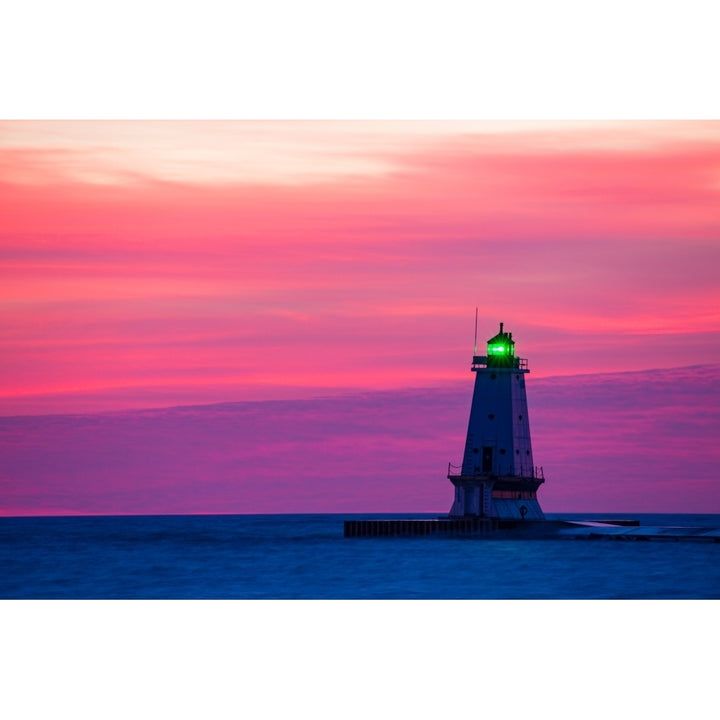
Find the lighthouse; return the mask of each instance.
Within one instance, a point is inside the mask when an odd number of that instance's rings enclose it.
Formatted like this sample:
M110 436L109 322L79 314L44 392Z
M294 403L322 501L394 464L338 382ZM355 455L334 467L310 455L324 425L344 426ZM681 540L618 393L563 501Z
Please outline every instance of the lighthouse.
M448 515L431 519L353 519L344 521L344 537L366 537L429 534L491 536L498 531L524 529L520 536L533 537L553 532L553 521L546 521L537 499L537 490L544 482L543 470L534 465L529 424L525 377L529 371L527 360L515 356L515 341L500 322L499 332L487 341L486 355L478 355L476 343L471 369L476 375L462 465L449 464L447 477L454 487L454 500Z
M525 377L529 371L527 361L516 356L512 333L505 332L501 322L499 332L487 341L487 351L485 356L474 354L471 369L476 374L462 466L448 466L448 479L453 483L455 495L449 517L481 517L503 520L545 520L537 498L537 490L544 481L542 469L535 466L533 460L527 402Z

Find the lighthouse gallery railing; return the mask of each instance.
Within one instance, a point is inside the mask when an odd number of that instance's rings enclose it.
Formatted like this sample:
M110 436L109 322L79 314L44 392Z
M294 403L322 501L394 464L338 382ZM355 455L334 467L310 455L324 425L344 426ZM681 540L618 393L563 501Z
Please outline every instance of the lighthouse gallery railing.
M531 466L525 467L521 466L519 475L513 471L506 473L502 473L502 477L510 477L544 479L544 472L542 466ZM462 476L462 465L455 465L449 462L447 476ZM474 473L466 476L469 477L479 477L491 475L487 473Z

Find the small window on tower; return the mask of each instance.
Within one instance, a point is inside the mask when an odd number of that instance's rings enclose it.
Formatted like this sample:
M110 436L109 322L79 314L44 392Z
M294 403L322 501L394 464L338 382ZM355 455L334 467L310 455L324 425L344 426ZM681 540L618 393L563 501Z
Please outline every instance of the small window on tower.
M493 380L497 377L495 373L492 373L491 375L491 379Z
M489 414L488 415L488 419L493 420L495 416L493 416L495 415L491 413Z
M518 418L520 420L522 420L523 419L523 415L519 415Z
M503 455L506 453L505 449L500 449L500 454L504 454Z

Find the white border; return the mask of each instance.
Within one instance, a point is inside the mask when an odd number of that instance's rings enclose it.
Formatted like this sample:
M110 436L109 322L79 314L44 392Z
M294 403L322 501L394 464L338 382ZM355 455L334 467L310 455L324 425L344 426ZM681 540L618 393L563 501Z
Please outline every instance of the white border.
M563 0L500 2L484 0L448 0L444 3L374 0L358 3L325 0L246 2L173 3L160 0L130 0L113 4L76 0L26 0L4 8L0 62L4 68L0 98L0 118L392 118L671 119L720 117L715 73L720 64L720 45L717 41L716 4L705 0L687 0L683 5L633 0L580 3Z
M3 706L16 719L62 714L76 718L233 717L271 718L307 716L315 718L454 717L474 714L519 718L541 712L557 718L624 716L706 716L715 692L712 652L720 639L715 603L703 601L459 602L422 601L326 602L55 602L16 603L4 602L0 623L3 638L2 669L5 691Z

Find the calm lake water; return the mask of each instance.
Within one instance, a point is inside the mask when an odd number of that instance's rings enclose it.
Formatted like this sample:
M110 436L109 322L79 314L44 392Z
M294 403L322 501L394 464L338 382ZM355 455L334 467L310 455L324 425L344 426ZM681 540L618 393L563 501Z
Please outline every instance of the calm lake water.
M434 537L343 538L343 520L353 517L403 517L398 515L225 515L217 516L161 516L0 518L0 597L25 599L56 598L81 599L180 599L289 599L591 599L720 598L720 543L651 541L633 542L604 539L506 539ZM624 515L639 519L642 525L720 527L719 515ZM585 519L593 516L552 515L548 518Z

